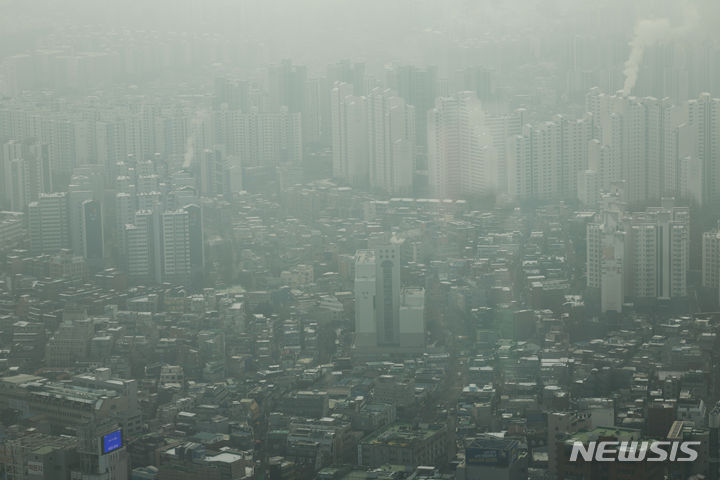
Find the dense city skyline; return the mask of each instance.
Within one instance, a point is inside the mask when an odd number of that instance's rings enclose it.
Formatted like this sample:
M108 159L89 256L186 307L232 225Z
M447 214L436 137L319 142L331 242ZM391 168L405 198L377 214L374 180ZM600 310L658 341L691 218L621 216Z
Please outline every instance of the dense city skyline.
M720 479L720 68L719 5L711 0L597 0L363 0L151 0L144 2L80 0L0 0L0 480L372 480L675 480ZM607 459L601 441L617 447Z

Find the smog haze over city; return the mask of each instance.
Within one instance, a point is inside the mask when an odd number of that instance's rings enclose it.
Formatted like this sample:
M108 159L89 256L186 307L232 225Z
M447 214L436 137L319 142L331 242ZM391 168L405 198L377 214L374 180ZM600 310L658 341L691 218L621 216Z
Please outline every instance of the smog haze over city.
M720 480L720 2L705 0L0 0L0 480Z

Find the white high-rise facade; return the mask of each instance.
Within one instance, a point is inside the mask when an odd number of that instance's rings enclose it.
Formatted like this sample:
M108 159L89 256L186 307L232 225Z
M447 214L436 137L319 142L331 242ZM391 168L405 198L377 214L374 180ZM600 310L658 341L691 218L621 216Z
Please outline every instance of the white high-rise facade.
M404 99L394 96L389 90L373 89L368 98L368 125L367 129L369 146L369 182L371 187L395 194L406 194L412 191L415 162L415 112L414 107L406 105Z
M353 86L339 81L334 87L331 93L332 142L333 156L333 176L343 180L354 186L368 187L369 183L370 167L369 156L370 143L368 139L368 102L366 97L352 95Z
M588 224L587 229L586 255L587 259L587 286L600 291L600 308L602 312L613 311L621 312L625 294L624 278L625 266L625 233L619 229L619 225L621 213L617 211L604 210L598 216L597 221Z
M498 159L492 136L485 125L484 113L477 97L471 92L461 92L452 97L437 98L435 107L428 112L427 132L428 144L428 185L433 196L440 198L448 198L466 195L484 195L494 193L498 190Z
M698 99L688 101L688 125L692 127L694 134L694 152L700 164L702 171L702 192L698 195L702 200L703 204L720 201L720 99L713 98L707 93L703 93Z
M400 241L394 238L387 242L379 242L370 249L357 251L355 258L355 344L358 349L366 349L365 352L374 351L378 348L383 349L400 347L402 342L401 303L400 270ZM406 331L411 334L417 329L417 294L414 298L411 292L406 300ZM411 335L405 341L417 343L417 338L410 340Z
M629 213L618 211L601 211L596 221L587 225L587 287L600 289L601 311L613 310L627 298L642 301L669 300L687 297L687 274L689 267L689 210L685 207L675 207L671 199L663 199L661 207L649 207L645 212ZM622 292L618 290L620 284Z

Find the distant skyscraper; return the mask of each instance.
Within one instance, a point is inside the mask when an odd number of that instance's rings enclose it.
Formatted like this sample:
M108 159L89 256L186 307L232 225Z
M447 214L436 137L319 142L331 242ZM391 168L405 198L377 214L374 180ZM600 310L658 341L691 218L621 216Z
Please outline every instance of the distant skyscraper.
M521 134L510 139L507 151L507 169L508 193L516 198L557 199L576 198L581 173L588 169L588 146L592 136L592 117L588 115L579 119L571 119L558 115L551 121L525 125Z
M710 94L704 93L696 100L689 100L688 105L688 124L694 128L695 138L695 153L700 163L702 170L702 204L716 203L720 201L720 144L718 140L720 129L720 99L712 98Z
M298 113L303 112L305 105L305 89L307 77L307 67L299 65L293 65L291 60L285 59L278 65L273 65L268 68L267 86L269 102L267 106L269 111L278 111L283 107L287 107L288 111L294 113Z
M687 297L687 273L689 266L689 210L685 207L674 207L671 199L663 199L663 206L648 208L645 212L627 213L618 210L601 212L597 221L587 225L587 287L600 289L602 311L613 310L627 298L645 302L661 299L669 300Z
M150 239L148 235L148 224L142 225L126 224L123 231L124 239L123 243L125 247L123 260L127 275L131 282L146 282L151 279L152 266L150 252L151 254L151 246Z
M183 210L165 212L161 215L162 229L162 255L163 281L182 284L189 284L191 273L191 251L190 236L189 213Z
M396 91L399 96L404 99L407 104L415 107L416 121L416 141L419 148L419 157L424 166L425 153L428 146L428 132L427 127L428 111L433 108L437 96L438 72L437 67L430 67L422 68L409 65L390 68L387 72L387 83L390 88Z
M619 225L621 213L616 211L602 211L599 216L598 221L587 225L586 247L587 251L587 286L599 292L601 312L613 311L621 312L625 297L624 275L625 269L625 256L624 252L625 238L625 233L619 229Z
M355 308L355 344L359 348L373 347L377 345L377 327L375 319L375 308L377 266L376 252L372 250L359 250L355 256L355 279L354 286Z
M406 105L403 99L393 96L389 90L373 89L368 98L368 125L367 129L369 145L369 179L371 187L381 189L392 194L406 194L411 193L415 168L415 118L414 107Z
M369 172L368 151L369 145L367 131L368 127L367 98L352 95L352 86L344 83L336 83L331 94L332 138L333 160L333 176L344 180L352 185L361 186L367 186L369 182Z
M393 238L390 243L379 243L371 249L358 251L355 258L356 270L355 282L356 316L355 322L356 332L356 346L360 348L387 347L400 347L400 241ZM408 323L414 323L409 318Z
M720 227L714 230L703 234L702 245L702 286L713 290L717 296L720 288Z
M137 250L138 254L137 257L142 257L147 247L147 262L148 266L147 273L147 280L153 282L160 282L163 278L163 236L161 220L161 216L158 211L144 210L138 210L135 214L135 220L134 224L140 229L140 232L133 232L136 247L140 242L145 241L145 247L139 246ZM133 246L127 238L128 243L126 247L129 251Z
M3 145L3 149L0 153L0 183L3 187L3 193L0 197L13 211L24 211L30 202L38 199L39 193L52 193L52 177L48 144L32 143L27 144L11 141Z
M326 77L330 85L334 85L335 81L351 85L351 89L348 94L358 96L364 96L367 92L367 78L365 74L365 63L352 63L348 60L344 60L334 64L328 65L326 73Z
M28 220L30 236L30 247L33 254L52 253L71 247L70 223L67 193L40 194L39 199L29 204L28 209Z
M421 288L406 288L401 291L400 298L399 321L399 336L400 346L406 348L416 348L421 349L425 347L425 319L424 315L425 291Z
M201 195L212 197L218 195L226 195L228 188L228 172L227 165L221 150L217 148L213 149L206 149L200 154L199 163L199 190Z
M462 92L452 97L444 97L437 100L435 108L428 113L428 182L431 193L436 197L449 198L467 195L483 195L496 192L498 185L498 160L492 137L486 128L482 109L479 101L473 92Z
M521 198L554 199L562 196L561 177L560 173L562 162L561 129L559 123L547 121L536 125L526 125L523 130L523 134L514 138L511 144L508 160L508 193L514 197Z
M82 206L84 202L93 199L93 195L91 191L84 190L82 186L70 185L68 195L67 194L70 226L71 247L75 255L84 256L84 249L82 232L83 214L83 208Z
M290 112L286 107L282 107L276 112L260 112L256 107L247 112L222 109L214 113L215 130L214 143L225 145L226 149L226 154L239 156L244 168L259 166L273 167L285 163L302 164L302 125L301 114Z
M204 245L204 235L202 213L202 208L197 205L187 205L183 209L188 215L189 244L190 264L194 285L197 281L201 280L205 264Z
M81 209L82 211L82 227L81 231L82 241L82 254L87 261L89 267L98 269L102 267L104 254L104 241L101 204L95 200L87 200L82 203Z
M628 202L633 203L649 200L657 200L666 195L676 196L683 194L682 167L683 159L688 155L692 156L690 134L684 119L684 109L677 108L667 99L625 97L617 95L607 95L594 88L586 96L586 109L592 114L593 134L588 153L588 168L599 173L599 187L607 191L613 182L623 180L626 184L625 192Z

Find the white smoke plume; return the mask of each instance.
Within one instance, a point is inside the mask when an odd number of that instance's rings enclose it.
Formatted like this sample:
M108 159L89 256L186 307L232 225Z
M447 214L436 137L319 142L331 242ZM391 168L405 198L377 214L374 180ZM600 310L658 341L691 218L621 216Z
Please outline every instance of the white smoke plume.
M630 42L631 52L629 57L625 64L624 75L625 73L625 81L623 91L626 96L630 94L636 83L641 62L646 48L654 45L662 40L670 37L672 31L669 20L665 18L650 20L647 19L639 21L635 28L633 40Z
M685 36L695 31L706 30L703 26L703 21L700 17L696 6L692 0L678 3L681 12L682 20L679 26L672 26L669 18L642 19L635 26L633 38L629 44L631 48L630 56L626 62L624 70L625 80L623 92L626 96L630 94L637 81L640 66L646 48L664 41L671 41Z

